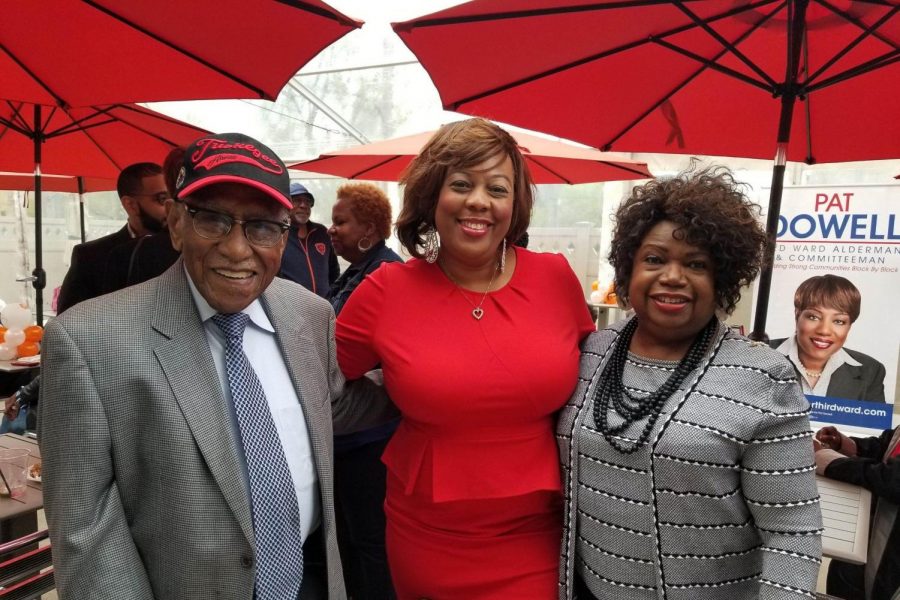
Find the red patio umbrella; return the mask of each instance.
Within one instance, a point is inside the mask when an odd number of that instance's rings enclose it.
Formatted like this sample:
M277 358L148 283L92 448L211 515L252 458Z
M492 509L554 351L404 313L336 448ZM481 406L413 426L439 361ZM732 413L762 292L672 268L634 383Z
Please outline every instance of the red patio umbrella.
M774 243L786 159L815 163L900 157L900 119L884 119L895 112L900 85L900 5L897 1L839 0L629 0L477 0L393 26L430 74L447 109L488 117L569 138L606 150L701 154L763 158L776 156L767 228ZM762 272L753 335L763 337L772 271L769 267Z
M535 182L540 184L555 183L571 184L653 178L645 164L614 157L596 150L547 139L516 131L512 132L528 164ZM289 168L340 176L344 178L383 181L398 181L401 174L436 131L422 133L366 144L322 154L317 158L293 165Z
M59 179L49 178L49 187L45 187L43 172L55 174L80 174L89 178L73 178L77 190L79 179L84 187L81 194L98 185L100 179L115 180L122 168L140 161L161 162L172 147L188 143L210 132L134 104L124 104L64 109L7 101L0 105L0 170L20 172L36 169L32 179L35 196L35 268L33 272L38 323L42 322L42 293L46 276L42 266L41 205L40 194L43 189L52 189L60 185Z
M150 2L127 0L15 0L4 5L2 29L0 33L0 97L47 105L80 106L117 103L220 98L260 98L274 100L283 86L302 66L332 42L362 25L318 0L157 0Z

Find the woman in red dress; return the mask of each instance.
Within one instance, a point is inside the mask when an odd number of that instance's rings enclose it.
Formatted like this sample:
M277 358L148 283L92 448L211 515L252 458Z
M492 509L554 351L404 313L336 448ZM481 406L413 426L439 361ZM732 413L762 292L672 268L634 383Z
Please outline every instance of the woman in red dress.
M400 241L415 258L406 263L388 263L367 278L349 299L337 322L338 359L345 376L354 380L380 363L389 393L404 417L382 458L388 469L386 506L388 559L399 600L426 598L443 600L505 598L545 600L556 597L562 521L561 489L553 417L574 389L578 371L579 343L593 328L579 282L562 255L533 253L512 245L528 228L533 201L531 176L512 136L486 120L472 119L443 126L428 143L405 174L403 207L396 226Z

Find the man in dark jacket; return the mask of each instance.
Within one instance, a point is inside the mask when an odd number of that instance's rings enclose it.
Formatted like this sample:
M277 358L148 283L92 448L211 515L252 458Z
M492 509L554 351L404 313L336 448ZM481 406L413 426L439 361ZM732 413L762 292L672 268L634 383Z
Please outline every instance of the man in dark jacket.
M855 565L832 559L828 572L827 593L848 600L891 600L900 588L900 517L897 512L900 501L900 427L885 431L878 437L859 438L846 436L833 427L822 428L816 435L816 468L819 475L860 486L872 492L876 503L870 530L867 565Z
M107 273L117 270L109 261L114 248L131 240L160 231L165 223L165 203L170 197L165 184L160 165L146 162L131 165L122 170L117 181L117 192L129 219L123 228L109 235L73 247L70 267L61 285L56 312L61 313L75 304L111 291L107 281ZM123 254L120 260L127 261L131 256Z
M298 182L291 182L290 191L293 208L290 213L291 223L288 239L283 255L279 276L293 281L326 298L331 285L339 277L339 267L337 257L332 248L326 226L310 221L311 209L316 200L306 187Z

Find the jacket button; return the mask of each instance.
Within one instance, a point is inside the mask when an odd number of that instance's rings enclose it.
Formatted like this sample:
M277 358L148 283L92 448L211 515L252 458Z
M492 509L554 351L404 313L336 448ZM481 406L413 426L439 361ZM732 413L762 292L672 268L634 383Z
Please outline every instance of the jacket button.
M252 556L242 555L240 559L241 565L245 568L249 568L253 567L254 562Z

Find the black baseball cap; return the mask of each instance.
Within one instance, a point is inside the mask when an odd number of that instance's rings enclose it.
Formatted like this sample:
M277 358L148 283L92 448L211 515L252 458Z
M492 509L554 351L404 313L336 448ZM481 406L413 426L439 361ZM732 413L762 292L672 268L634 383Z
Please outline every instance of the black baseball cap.
M238 183L256 188L288 208L292 208L289 191L290 179L285 164L272 150L260 142L246 135L238 133L210 134L187 145L182 166L176 180L176 192L179 199L212 184L227 182Z

